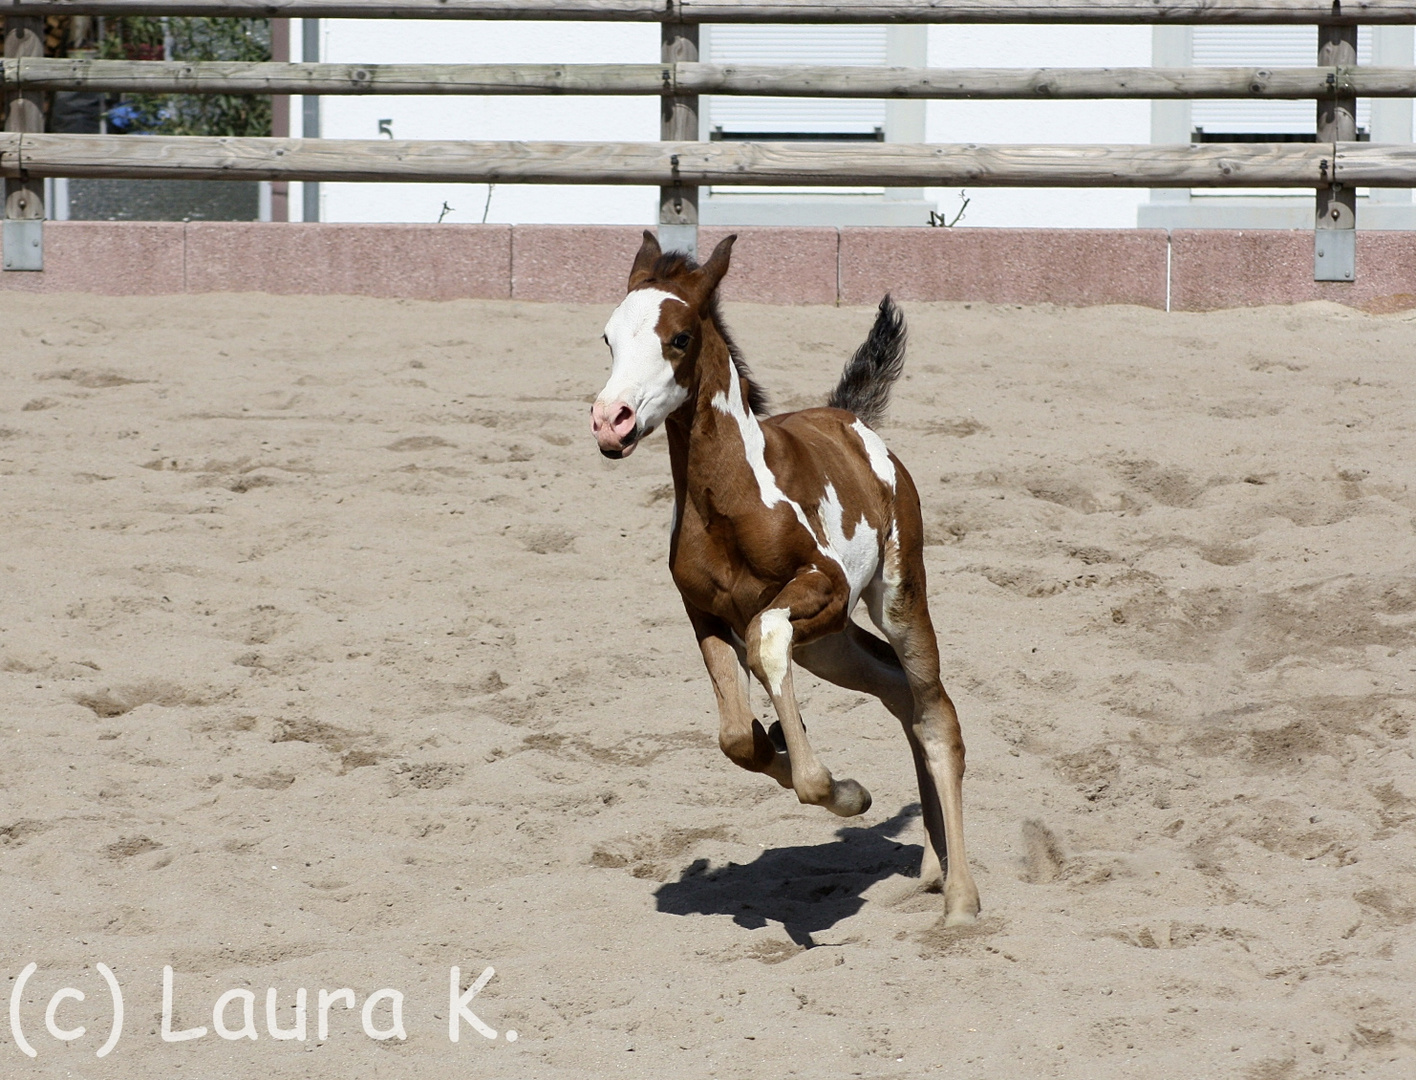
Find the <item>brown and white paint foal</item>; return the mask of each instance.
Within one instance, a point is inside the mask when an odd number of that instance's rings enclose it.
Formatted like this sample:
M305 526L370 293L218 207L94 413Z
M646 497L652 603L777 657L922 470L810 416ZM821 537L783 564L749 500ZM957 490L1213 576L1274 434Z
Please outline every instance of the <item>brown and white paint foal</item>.
M592 408L592 427L602 454L619 460L662 424L666 428L675 493L669 564L698 640L719 703L721 749L742 768L765 773L809 803L848 817L868 810L871 795L855 780L832 778L809 744L793 692L792 663L845 688L875 695L902 722L914 758L927 837L920 877L933 888L943 873L946 925L973 921L980 906L964 850L962 799L964 747L954 708L940 681L938 646L927 606L921 510L913 480L868 424L881 416L903 362L905 323L887 296L870 335L847 365L827 407L771 416L719 317L715 290L728 269L733 235L721 242L701 269L681 253L664 254L648 230L629 276L628 294L609 319L603 335L612 352L612 373ZM779 719L769 732L753 717L748 671L766 688ZM860 598L885 641L850 619Z

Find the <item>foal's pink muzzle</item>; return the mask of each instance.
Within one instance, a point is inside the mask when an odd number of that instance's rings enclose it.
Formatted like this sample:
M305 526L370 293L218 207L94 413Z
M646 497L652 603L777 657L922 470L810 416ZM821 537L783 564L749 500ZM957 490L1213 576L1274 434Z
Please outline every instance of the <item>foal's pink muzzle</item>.
M592 429L602 455L613 458L622 458L628 456L638 444L636 437L637 417L634 409L625 401L618 401L607 404L597 400L592 406Z

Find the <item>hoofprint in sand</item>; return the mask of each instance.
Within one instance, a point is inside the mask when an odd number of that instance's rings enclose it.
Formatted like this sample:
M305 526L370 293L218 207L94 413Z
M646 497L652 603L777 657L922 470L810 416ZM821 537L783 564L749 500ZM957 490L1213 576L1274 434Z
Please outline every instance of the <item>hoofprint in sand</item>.
M872 789L872 811L845 823L726 763L716 747L717 712L665 561L670 498L663 440L649 439L630 462L603 463L584 437L585 410L604 373L604 307L230 296L136 299L4 296L0 474L6 542L0 561L0 898L7 979L36 962L19 1007L36 1058L0 1041L6 1075L343 1077L358 1074L497 1077L1016 1076L1408 1077L1416 1060L1416 841L1416 661L1415 320L1318 306L1207 315L910 304L911 357L881 433L922 489L933 617L970 752L966 792L971 862L987 907L974 928L943 930L937 898L908 895L922 840L912 768L897 725L876 702L800 677L796 689L818 751ZM818 403L873 313L730 305L728 322L779 409ZM211 1005L232 987L252 992L258 1040L161 1040L162 967L175 969L174 1028L212 1027ZM381 987L402 991L407 1039L370 1040L356 1010L332 1009L328 1040L315 1038L317 991L349 986L360 1004ZM500 1037L448 1039L448 969L497 971L470 1006ZM309 991L308 1040L270 1039L263 1005L271 986L288 1029L297 988ZM111 1008L96 963L113 969L127 998L125 1035L100 1063ZM64 1044L46 1032L45 1005L64 986L87 994L61 1003L56 1023L87 1034Z

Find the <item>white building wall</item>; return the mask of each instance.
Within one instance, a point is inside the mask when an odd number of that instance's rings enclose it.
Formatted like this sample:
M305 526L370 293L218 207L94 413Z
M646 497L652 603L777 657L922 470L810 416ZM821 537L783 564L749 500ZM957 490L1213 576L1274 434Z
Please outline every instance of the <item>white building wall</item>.
M404 139L655 141L659 136L658 100L647 97L517 96L415 96L324 97L321 134L328 138L378 138L380 119L388 119L394 137ZM323 21L322 61L339 63L658 63L660 49L658 24L339 20ZM443 220L459 223L486 221L501 223L598 223L651 224L657 217L656 187L498 185L488 206L486 184L374 184L332 183L323 185L323 221L436 222L445 203L452 208Z
M1139 210L1138 222L1142 227L1181 228L1311 229L1315 204L1311 192L1276 187L1272 189L1155 189ZM1153 28L1154 62L1157 66L1220 66L1231 65L1302 66L1316 61L1317 35L1315 27L1162 26ZM1152 103L1152 143L1183 142L1196 127L1215 135L1231 133L1313 133L1317 127L1314 102L1173 100ZM1416 208L1412 205L1410 189L1357 189L1356 221L1359 229L1416 229ZM1375 142L1406 143L1412 140L1412 112L1410 99L1357 99L1357 120ZM1359 27L1357 49L1359 63L1381 66L1409 66L1412 61L1412 27Z
M927 108L926 141L940 143L1146 143L1150 141L1150 113L1147 101L931 101ZM936 67L1091 67L1148 66L1151 62L1151 28L1147 26L998 26L937 26L929 28L929 65ZM1146 189L977 188L966 189L969 205L959 227L1135 227L1137 206L1149 197ZM940 213L952 217L960 205L958 189L927 189L925 198L938 203Z
M654 141L658 136L658 101L647 97L400 97L324 97L321 134L328 138L377 138L382 119L396 138L434 139ZM321 58L331 63L656 63L659 56L659 27L655 24L328 20L321 22ZM483 184L322 184L322 220L339 221L479 222L516 223L652 224L657 213L654 187L500 185L490 195ZM1146 143L1153 140L1151 104L1142 101L1015 102L932 102L925 105L924 139L936 143ZM927 64L937 67L1070 67L1145 66L1152 62L1152 27L1042 26L929 26ZM1151 194L1143 189L1047 189L975 187L966 190L969 205L960 227L1133 227ZM962 201L956 188L924 189L924 201L951 218ZM1393 115L1381 126L1411 130L1409 102L1382 103L1381 109ZM1411 30L1397 30L1390 48L1409 64ZM1409 201L1409 192L1379 193L1374 201ZM293 21L293 47L298 55L300 21ZM300 206L299 185L292 185L291 206ZM301 115L297 98L291 115Z

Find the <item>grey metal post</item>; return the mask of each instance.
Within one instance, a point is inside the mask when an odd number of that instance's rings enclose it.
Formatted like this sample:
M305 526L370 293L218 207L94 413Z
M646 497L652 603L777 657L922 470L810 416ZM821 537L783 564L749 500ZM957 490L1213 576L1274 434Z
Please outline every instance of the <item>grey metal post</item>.
M8 271L41 271L43 267L44 180L21 176L4 180L3 234L0 238L3 249L3 268ZM23 17L11 14L6 17L3 54L6 59L43 56L43 18ZM5 132L40 133L45 129L41 92L20 90L6 94L4 122Z
M660 188L658 238L662 249L684 251L697 258L698 202L698 187L674 184ZM666 95L661 98L661 139L668 141L695 141L699 138L698 95ZM661 59L662 63L695 62L699 59L699 28L697 24L665 23L661 25Z
M1150 102L1152 144L1182 144L1191 142L1193 125L1191 99L1155 100ZM1152 63L1154 67L1193 67L1193 26L1159 25L1152 29ZM1191 202L1191 188L1151 188L1149 203L1183 206Z
M1413 127L1413 100L1409 98L1373 99L1370 104L1371 141L1378 143L1411 143ZM1372 66L1410 67L1413 63L1413 46L1416 42L1413 26L1383 26L1372 28ZM1366 206L1382 206L1387 215L1396 215L1412 205L1412 188L1379 188L1370 190ZM1390 216L1380 225L1369 212L1368 225L1383 228L1393 228Z
M302 136L306 138L320 138L320 96L307 94L302 97ZM302 19L302 61L308 63L318 63L320 59L319 38L319 19ZM303 185L303 199L302 220L306 222L320 221L319 194L319 182L306 180Z
M1356 253L1355 189L1336 183L1318 189L1316 198L1314 280L1319 281L1355 281ZM1332 146L1331 168L1336 168L1336 143L1356 140L1356 96L1336 95L1318 101L1316 138L1318 143ZM1357 26L1318 25L1318 66L1348 68L1356 65Z

